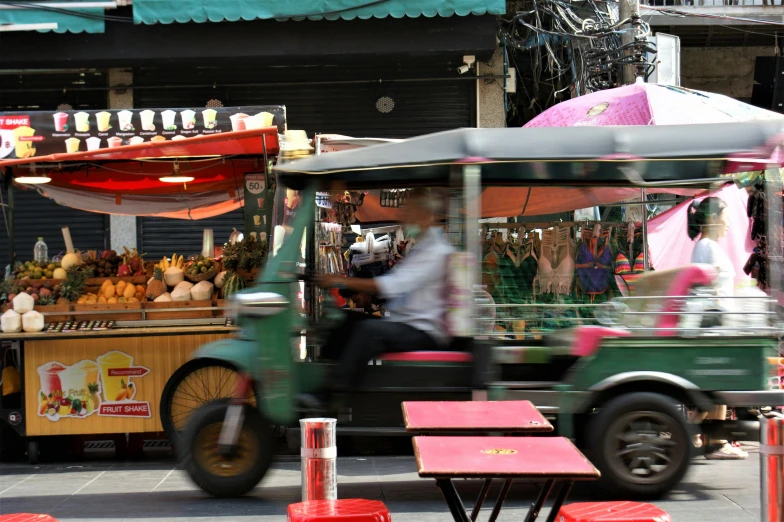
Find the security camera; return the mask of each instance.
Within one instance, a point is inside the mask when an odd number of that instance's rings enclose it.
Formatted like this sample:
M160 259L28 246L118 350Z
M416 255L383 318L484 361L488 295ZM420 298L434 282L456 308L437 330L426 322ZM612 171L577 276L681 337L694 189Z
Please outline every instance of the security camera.
M463 58L463 64L457 68L458 73L463 74L467 73L471 69L475 62L475 56L471 55L464 55Z

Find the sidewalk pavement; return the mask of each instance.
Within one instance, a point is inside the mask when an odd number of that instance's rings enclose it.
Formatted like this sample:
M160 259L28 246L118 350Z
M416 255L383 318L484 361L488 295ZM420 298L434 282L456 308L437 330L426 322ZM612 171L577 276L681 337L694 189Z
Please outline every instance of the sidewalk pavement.
M25 512L50 514L60 521L79 522L109 521L113 522L248 521L260 522L285 521L286 505L300 500L300 470L298 458L277 463L259 487L246 497L238 499L216 499L206 496L191 483L186 475L169 460L133 462L117 462L89 459L80 463L31 466L20 464L0 465L0 514ZM759 460L757 445L744 445L751 455L746 461L708 461L702 458L695 459L691 470L679 487L666 498L654 503L670 514L674 522L758 522L760 518L759 481ZM434 481L418 478L413 457L368 457L364 458L340 458L338 464L340 498L365 498L385 501L396 522L415 522L446 521L451 519ZM500 520L521 520L536 491L531 485L517 485L512 488ZM462 497L467 502L473 502L481 485L479 481L462 481L457 484ZM592 494L590 488L577 486L568 501L590 501ZM500 481L492 489L479 520L486 520L500 486ZM539 519L544 520L548 510L544 510Z

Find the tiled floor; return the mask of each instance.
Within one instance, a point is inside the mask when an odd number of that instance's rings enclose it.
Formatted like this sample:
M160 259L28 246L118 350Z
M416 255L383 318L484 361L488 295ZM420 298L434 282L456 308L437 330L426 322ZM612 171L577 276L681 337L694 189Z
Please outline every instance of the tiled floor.
M285 521L286 505L299 500L300 471L298 460L279 462L261 484L249 496L239 499L221 500L208 497L191 484L187 476L170 461L162 460L131 463L88 459L78 463L33 466L18 464L0 466L0 514L23 512L48 513L61 521L142 521L146 522L215 521ZM744 461L721 462L697 459L682 484L665 499L655 503L670 513L675 522L758 522L760 518L759 489L759 459L755 445L749 445L750 458ZM408 457L339 458L339 494L341 498L365 498L385 501L395 521L445 521L451 519L434 482L417 478L413 458ZM520 485L512 490L500 520L521 520L534 491L530 486ZM464 481L457 486L466 501L475 497L481 485L476 481ZM575 489L570 501L591 500L591 491L583 487ZM485 520L499 483L492 491L480 520Z

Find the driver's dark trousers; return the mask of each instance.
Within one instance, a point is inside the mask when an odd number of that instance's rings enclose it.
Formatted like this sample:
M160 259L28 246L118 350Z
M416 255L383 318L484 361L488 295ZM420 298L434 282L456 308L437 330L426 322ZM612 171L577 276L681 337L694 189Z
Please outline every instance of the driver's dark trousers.
M337 360L338 364L332 377L330 388L334 391L342 391L356 389L360 384L369 361L385 353L420 351L430 351L443 349L435 339L428 334L406 324L382 319L375 319L366 315L357 313L349 313L345 323L330 336L322 352L322 356L327 359Z

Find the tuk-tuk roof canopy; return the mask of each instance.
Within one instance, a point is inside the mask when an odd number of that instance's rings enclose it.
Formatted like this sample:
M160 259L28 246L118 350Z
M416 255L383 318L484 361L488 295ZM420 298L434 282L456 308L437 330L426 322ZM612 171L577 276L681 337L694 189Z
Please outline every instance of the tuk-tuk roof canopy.
M688 180L692 185L712 185L720 173L759 170L769 163L784 127L784 123L777 121L700 125L600 127L466 129L461 129L432 134L394 143L302 159L276 168L283 182L293 188L299 188L315 178L324 183L340 182L351 187L362 188L446 184L456 165L482 165L482 181L484 185L554 184L578 186L594 185L643 186L649 183L677 186Z

